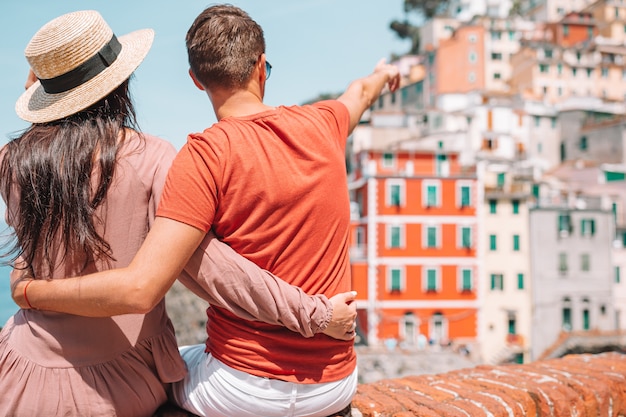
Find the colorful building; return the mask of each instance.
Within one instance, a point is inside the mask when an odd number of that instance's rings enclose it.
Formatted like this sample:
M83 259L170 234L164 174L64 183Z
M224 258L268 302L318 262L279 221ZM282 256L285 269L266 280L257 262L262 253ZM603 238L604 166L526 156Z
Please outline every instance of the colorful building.
M368 149L356 154L353 179L350 185L353 208L351 244L351 257L353 288L358 292L359 334L364 342L374 345L387 341L397 342L405 346L415 346L427 340L434 344L473 344L477 336L478 316L477 280L480 272L477 256L478 212L482 199L475 169L464 169L459 163L457 154L440 151L393 151Z

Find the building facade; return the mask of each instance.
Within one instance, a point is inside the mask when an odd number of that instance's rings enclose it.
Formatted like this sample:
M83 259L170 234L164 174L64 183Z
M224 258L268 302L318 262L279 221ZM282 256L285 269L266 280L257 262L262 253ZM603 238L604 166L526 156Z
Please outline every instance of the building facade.
M478 310L477 281L479 270L476 245L479 225L477 221L481 198L475 170L464 170L458 162L458 155L441 151L437 152L386 152L371 150L358 153L351 189L353 210L351 257L353 288L358 292L359 334L368 344L375 345L389 340L407 347L423 345L424 341L434 344L472 344L476 342Z

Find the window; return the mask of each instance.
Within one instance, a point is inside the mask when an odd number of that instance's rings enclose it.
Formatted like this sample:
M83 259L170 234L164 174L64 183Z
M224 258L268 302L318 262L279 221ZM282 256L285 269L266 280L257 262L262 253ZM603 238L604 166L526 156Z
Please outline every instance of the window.
M620 283L621 281L621 273L620 266L615 266L614 269L614 277L615 283Z
M557 125L557 121L556 117L551 117L551 128L555 129Z
M493 74L493 78L494 80L498 80L501 79L501 73L497 72Z
M539 199L540 195L540 191L541 189L540 184L533 184L532 187L532 194L535 199Z
M384 153L383 156L383 167L387 168L391 168L395 166L395 155L392 153Z
M558 215L558 226L559 236L564 237L568 236L572 231L571 216L567 213L562 213Z
M399 248L403 247L403 235L401 226L389 226L388 229L389 236L388 247L391 248Z
M575 77L577 76L577 68L572 68L572 76Z
M588 309L584 309L582 312L583 326L583 330L589 330L590 328L590 316L589 311Z
M438 228L435 226L427 226L426 229L426 237L425 244L424 246L428 248L437 248L438 246Z
M595 232L595 220L593 219L582 219L581 222L581 235L585 237L589 237L594 236Z
M568 37L569 35L569 26L567 25L563 25L562 29L563 31L563 35L564 37Z
M557 64L557 69L558 75L562 75L563 65L560 63Z
M516 333L516 321L515 314L511 312L508 318L508 334L515 335Z
M489 210L490 214L496 214L497 212L497 200L493 199L490 199L489 202Z
M477 62L477 56L476 52L472 51L470 51L469 56L468 58L470 63L474 63Z
M491 277L491 290L498 290L502 291L503 289L503 275L501 274L491 274L490 279Z
M559 253L559 271L562 275L563 274L567 273L568 267L567 257L567 253L561 252L563 253Z
M609 72L608 68L604 67L602 68L601 69L601 74L602 78L608 78L608 74Z
M535 127L540 127L540 123L541 119L540 116L534 116L534 123Z
M438 270L435 268L426 268L426 272L425 274L426 278L425 289L428 292L436 292L438 289Z
M393 184L389 184L388 193L388 205L391 206L400 207L402 198L401 199L402 192L402 188L400 184L395 184L391 183Z
M586 77L591 78L593 74L593 70L592 68L588 68L586 69L587 75L588 76Z
M489 236L490 251L496 251L497 249L497 242L496 235L493 234Z
M465 248L467 249L471 248L472 240L471 231L471 227L467 226L463 226L462 228L461 226L460 246L461 248Z
M448 176L449 174L449 163L447 159L447 155L443 154L438 154L436 157L436 175L439 176Z
M579 145L579 149L584 151L585 150L588 148L588 143L587 138L586 136L582 136L580 139Z
M505 177L506 179L505 173L498 173L497 176L497 185L500 189L501 188L504 186L505 182Z
M438 190L438 186L434 184L426 184L425 188L426 192L426 197L424 202L426 207L434 207L438 206L438 200L439 202L438 194L439 194Z
M518 214L519 214L520 201L518 200L512 200L512 213L517 215Z
M429 333L429 339L436 345L442 341L447 339L447 322L443 314L439 312L435 312L432 316L430 320Z
M539 69L541 73L548 73L549 71L549 65L545 64L539 64Z
M494 52L492 52L491 55L491 59L494 60L501 61L502 59L502 53Z
M593 38L594 34L594 28L592 26L588 26L590 27L587 27L587 35L589 39Z
M581 254L581 271L590 271L590 255L588 254Z
M477 39L476 35L474 34L470 34L468 37L468 41L471 43L476 43Z
M501 38L501 32L499 31L490 31L491 39L494 40L500 40Z
M400 268L392 267L389 271L389 288L388 286L390 292L400 292L403 286L402 283L403 270Z
M545 48L544 53L545 58L549 58L548 59L553 57L553 53L552 49L546 49Z
M522 273L518 273L517 276L517 287L519 290L523 290L524 288L524 274Z
M565 331L570 331L572 330L571 317L571 308L567 307L563 307L562 312L562 329Z
M470 71L468 74L468 82L473 83L476 81L476 75L474 71Z
M460 207L469 207L471 204L471 190L470 186L468 186L462 185L464 186L460 186L460 192L459 190L460 198Z
M516 234L517 235L513 235L513 250L516 251L520 251L520 236Z
M473 286L472 283L472 270L468 268L463 268L465 269L461 269L461 290L462 292L471 291Z

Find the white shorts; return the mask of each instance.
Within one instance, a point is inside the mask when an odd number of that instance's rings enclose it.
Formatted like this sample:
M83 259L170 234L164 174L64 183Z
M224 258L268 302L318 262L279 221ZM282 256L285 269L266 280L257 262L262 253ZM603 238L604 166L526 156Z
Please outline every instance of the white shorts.
M358 377L357 369L349 376L337 382L314 384L301 384L255 376L230 368L204 351L204 344L181 347L180 352L188 367L188 374L184 380L174 383L172 389L174 399L179 406L200 416L217 417L325 417L341 410L349 405L357 389Z

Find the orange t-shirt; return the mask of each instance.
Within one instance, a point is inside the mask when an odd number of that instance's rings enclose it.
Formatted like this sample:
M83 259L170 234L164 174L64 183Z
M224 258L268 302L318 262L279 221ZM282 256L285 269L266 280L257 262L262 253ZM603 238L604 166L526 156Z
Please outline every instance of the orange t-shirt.
M180 221L206 231L212 228L221 239L246 258L310 294L322 293L328 296L351 290L348 247L349 205L345 160L345 149L349 125L348 109L339 101L324 101L312 105L283 107L246 117L224 118L200 134L191 134L175 160L167 179L157 215ZM338 341L322 334L307 339L283 327L243 320L218 307L210 307L208 311L207 348L217 359L234 368L254 375L304 383L330 382L344 378L354 370L357 363L352 341Z

